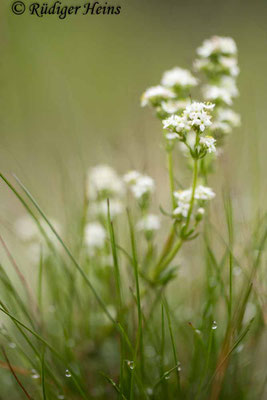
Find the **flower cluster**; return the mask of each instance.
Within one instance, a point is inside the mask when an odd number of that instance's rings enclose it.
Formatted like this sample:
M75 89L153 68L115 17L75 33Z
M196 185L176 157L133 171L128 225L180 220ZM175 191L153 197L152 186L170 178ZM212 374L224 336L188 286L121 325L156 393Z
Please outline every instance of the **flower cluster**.
M160 220L159 216L152 214L147 214L139 220L136 226L138 231L144 232L145 233L147 238L149 239L153 237L156 231L160 229L161 223L160 225Z
M115 217L123 212L123 200L125 193L125 189L124 182L114 169L107 165L99 165L92 168L88 171L86 190L89 205L88 210L88 217L90 220L85 227L85 244L91 257L101 251L106 251L108 257L109 255L108 247L106 249L107 228L108 202L109 200L109 209L111 217Z
M173 114L178 114L183 111L186 106L190 103L189 95L191 89L198 85L198 81L189 70L183 69L179 67L174 67L174 68L165 72L164 73L161 80L161 85L155 86L147 89L141 97L141 105L144 106L150 105L155 109L159 118L164 119Z
M172 151L176 141L180 141L180 147L186 156L197 155L201 158L209 154L221 154L221 148L218 153L215 148L222 147L224 136L240 125L240 116L231 109L234 100L239 94L236 84L236 79L239 73L237 57L237 47L235 42L232 38L215 36L204 41L202 45L197 49L197 59L194 63L195 71L204 73L206 80L202 86L204 102L193 101L191 92L200 82L190 71L179 67L175 67L163 73L160 85L147 89L142 97L142 106L151 105L156 111L157 115L162 121L167 150ZM213 158L209 157L206 165L210 165Z
M199 58L195 62L195 66L197 70L201 70L212 76L215 75L216 77L220 74L223 75L229 75L235 77L239 74L239 70L236 57L237 53L237 47L235 42L232 38L228 37L223 37L213 36L212 38L205 40L201 46L197 50L197 54Z
M124 182L128 185L131 190L131 191L134 196L139 202L142 207L144 207L149 203L151 194L153 193L155 189L155 185L154 180L150 177L146 175L143 175L137 171L129 171L128 173L124 175Z
M163 75L161 82L164 87L173 89L177 92L180 93L181 90L190 89L198 84L198 80L192 75L190 71L177 67L165 72Z
M151 203L151 196L155 189L155 185L154 181L150 176L144 175L136 171L130 171L124 175L124 182L126 183L134 197L137 201L143 216L137 223L137 230L144 232L148 240L152 239L155 233L160 227L160 221L159 217L149 212L150 207Z
M170 90L162 86L158 85L150 88L146 90L146 91L142 96L141 100L141 104L143 107L149 105L156 107L160 106L161 102L164 101L175 98L175 94Z
M114 169L107 165L101 165L94 167L88 172L87 183L87 195L90 200L102 200L107 198L120 197L124 194L124 186L122 181Z
M111 218L115 218L124 211L126 187L128 187L136 200L142 212L142 218L137 225L137 229L144 232L147 237L151 238L156 230L159 229L159 220L157 216L149 213L149 209L151 201L151 196L155 188L155 184L153 179L136 171L130 171L121 178L114 169L106 165L101 165L91 168L88 173L86 189L88 204L88 222L85 227L84 238L84 242L90 257L98 256L98 259L104 260L107 265L107 260L111 258L110 247L107 240L108 236L108 222L107 218L109 210Z
M187 105L181 116L173 115L162 121L164 130L167 131L165 135L167 140L180 140L186 149L190 151L192 155L195 154L200 158L206 155L206 153L215 153L216 149L215 145L216 141L213 137L206 135L206 131L212 124L210 111L214 109L214 104L195 102Z
M237 97L239 93L236 84L236 79L239 73L239 69L237 59L237 49L235 41L232 38L215 36L210 39L203 42L202 46L197 49L198 58L193 65L197 71L201 71L206 75L207 82L202 88L204 99L212 102L216 105L214 115L214 122L211 128L211 131L218 141L217 146L222 144L224 135L230 133L233 128L240 125L240 117L229 108L233 103L233 99Z
M85 243L88 249L90 255L94 255L97 250L99 250L104 249L107 236L107 233L103 225L99 222L91 222L86 225L85 232Z
M215 194L211 188L200 185L195 188L194 197L193 194L192 188L184 190L174 192L174 196L177 202L177 206L173 212L174 217L180 219L187 219L189 211L191 204L193 205L192 213L191 215L195 217L196 220L200 220L204 214L205 210L203 207L207 201L213 199L215 196Z

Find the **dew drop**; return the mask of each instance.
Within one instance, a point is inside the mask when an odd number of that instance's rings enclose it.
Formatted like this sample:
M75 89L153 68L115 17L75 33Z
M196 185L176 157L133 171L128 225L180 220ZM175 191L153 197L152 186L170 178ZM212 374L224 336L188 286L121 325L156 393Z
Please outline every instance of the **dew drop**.
M135 367L134 361L126 360L126 362L128 366L132 371Z
M71 374L69 370L67 369L66 368L65 375L67 378L71 377Z
M34 379L39 379L40 377L40 376L36 370L34 369L32 369L31 372L31 377Z
M168 374L166 374L164 378L166 379L164 380L169 380L170 379L170 375Z
M11 349L15 349L16 347L16 343L12 342L11 341L8 345Z
M179 362L178 362L177 366L177 370L179 373L182 369L181 367L181 363Z
M211 326L212 330L216 330L217 328L217 322L214 320L212 323L212 328Z

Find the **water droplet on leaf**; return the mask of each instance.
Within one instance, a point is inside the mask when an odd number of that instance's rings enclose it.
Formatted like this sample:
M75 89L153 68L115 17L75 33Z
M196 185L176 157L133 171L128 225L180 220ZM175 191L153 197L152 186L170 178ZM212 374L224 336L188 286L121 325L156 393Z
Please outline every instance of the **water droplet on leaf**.
M67 378L71 377L71 374L69 370L67 369L66 368L65 375Z
M134 361L126 360L128 366L132 371L135 367Z
M32 369L31 372L31 377L34 379L39 379L40 377L39 373L34 369Z
M217 322L215 321L212 322L212 328L211 326L212 330L216 330L217 328Z

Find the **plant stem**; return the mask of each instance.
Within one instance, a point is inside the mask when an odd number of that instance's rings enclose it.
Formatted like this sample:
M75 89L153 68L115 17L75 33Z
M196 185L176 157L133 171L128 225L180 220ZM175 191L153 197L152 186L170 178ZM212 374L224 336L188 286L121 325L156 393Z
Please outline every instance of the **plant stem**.
M154 277L157 278L162 271L166 268L167 268L169 264L173 259L180 249L183 243L183 240L180 238L170 252L165 258L161 264L158 264L156 268L154 273Z
M160 273L166 268L176 255L180 249L184 241L183 238L179 238L169 254L164 257L162 257L160 261L157 265L154 272L154 277L157 278ZM184 229L184 233L186 236L186 232L188 228L194 205L196 187L197 183L198 173L198 161L196 158L194 161L193 179L192 186L192 192L189 209Z
M178 367L178 363L177 354L175 343L172 326L169 309L168 303L166 298L163 298L163 302L166 313L168 324L169 331L171 340L172 347L174 360L176 367L177 385L177 389L178 399L180 396L181 392L180 379L180 375Z
M184 230L185 234L187 230L189 225L194 205L195 195L196 188L198 175L198 159L195 159L194 162L193 176L192 189L191 199L186 222Z
M138 336L136 344L134 359L134 363L136 362L137 352L138 348L140 351L140 365L141 373L144 379L145 374L144 364L144 360L143 337L143 323L141 303L141 299L139 281L139 268L137 256L137 253L135 237L133 225L129 211L127 210L129 228L130 232L131 245L132 249L132 255L134 271L136 290L137 307L138 315ZM133 390L130 398L133 398ZM133 373L134 375L134 370Z
M173 162L172 151L168 151L168 165L169 179L171 195L172 202L172 206L173 210L176 208L176 204L174 194L174 181L173 166Z

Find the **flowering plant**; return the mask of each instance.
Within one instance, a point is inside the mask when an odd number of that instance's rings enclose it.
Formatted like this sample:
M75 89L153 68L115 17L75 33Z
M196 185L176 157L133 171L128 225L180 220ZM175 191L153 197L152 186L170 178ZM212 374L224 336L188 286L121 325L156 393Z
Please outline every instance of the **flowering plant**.
M162 215L153 209L153 200L156 190L155 180L142 171L131 170L122 176L108 165L98 165L88 170L84 191L84 203L75 228L64 229L56 220L48 218L33 196L20 181L16 179L23 195L0 173L1 177L27 210L27 215L20 218L14 223L14 230L27 250L25 256L32 276L37 270L37 285L29 284L1 236L0 240L10 264L13 268L25 292L21 297L13 281L0 264L0 279L1 289L0 312L6 319L0 326L0 332L4 361L0 360L0 368L9 369L27 398L46 399L153 399L206 399L209 391L212 400L223 399L251 399L244 389L231 393L233 383L244 368L227 368L233 352L233 367L237 366L244 339L251 327L253 317L258 314L257 339L262 330L264 313L255 311L255 305L248 302L267 236L266 230L261 234L262 220L253 240L252 266L239 295L234 293L233 277L242 271L233 249L233 224L231 202L225 199L229 244L223 240L223 256L214 253L209 235L209 204L215 197L215 192L209 185L209 176L230 132L240 124L240 116L232 110L233 99L239 94L235 83L239 72L237 61L237 49L233 38L213 37L197 48L197 60L193 63L194 72L177 67L165 72L159 85L147 89L141 97L141 105L151 107L160 122L163 144L167 159L170 194L167 208L158 207ZM182 273L175 282L178 269L176 257L185 244L194 240L200 233L201 221L205 222L204 228L205 257L196 256L197 263L203 262L206 269L205 281L195 295L191 285L183 287ZM179 150L191 175L191 181L184 186L178 183L175 163ZM228 260L229 264L228 280L222 270ZM6 344L13 352L11 363L5 348ZM161 228L163 221L168 225L168 236ZM220 326L215 320L216 315L222 316ZM248 369L246 379L251 373L250 363L246 362ZM68 236L71 231L74 239L68 244ZM224 393L223 381L227 379L227 388ZM168 307L171 296L174 308ZM123 222L123 217L127 216L127 228ZM199 270L194 267L193 279ZM218 326L219 335L214 336ZM105 387L104 380L111 386ZM203 286L206 296L203 300Z

